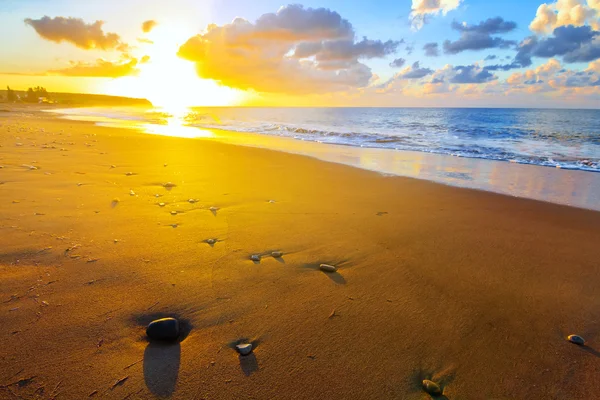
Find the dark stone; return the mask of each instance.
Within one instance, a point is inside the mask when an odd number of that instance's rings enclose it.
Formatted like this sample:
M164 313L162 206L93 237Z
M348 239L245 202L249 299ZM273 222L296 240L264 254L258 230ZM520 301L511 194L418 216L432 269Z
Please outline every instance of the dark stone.
M163 318L151 322L146 329L146 333L149 338L155 340L174 341L178 339L180 334L179 327L179 323L177 319L171 318Z
M432 395L437 396L442 394L442 391L439 385L432 381L428 380L423 380L422 385L423 383L423 388L428 394Z
M583 346L585 344L585 340L580 336L576 335L569 335L568 338L568 340L572 343Z

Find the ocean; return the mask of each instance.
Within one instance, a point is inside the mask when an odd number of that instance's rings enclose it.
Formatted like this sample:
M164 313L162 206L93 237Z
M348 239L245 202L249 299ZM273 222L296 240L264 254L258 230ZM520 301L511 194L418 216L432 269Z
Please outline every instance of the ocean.
M282 137L304 143L292 146L294 152L382 172L431 180L444 183L587 208L600 209L600 149L600 110L412 108L224 108L192 108L174 113L161 109L80 108L54 110L68 118L94 121L101 125L139 128L150 133L190 137L201 136L202 129L218 129L268 137ZM263 140L261 146L286 150L290 147ZM515 168L507 165L534 166L541 169ZM578 173L565 175L567 169Z

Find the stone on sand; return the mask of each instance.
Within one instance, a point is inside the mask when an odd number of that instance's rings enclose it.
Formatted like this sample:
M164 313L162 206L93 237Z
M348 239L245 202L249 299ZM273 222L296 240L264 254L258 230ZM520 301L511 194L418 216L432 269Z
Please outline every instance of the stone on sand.
M329 273L333 273L337 271L337 267L327 264L321 264L319 267L321 271Z
M252 261L259 262L261 260L261 256L256 254L252 255L251 254L250 258Z
M170 318L164 318L153 321L149 324L146 330L146 334L150 339L159 340L172 341L176 340L179 336L179 323L177 319L168 317Z
M279 251L273 251L271 254L272 257L277 258L281 258L283 256L283 252Z
M241 354L243 356L249 355L252 351L252 344L246 343L242 343L244 344L240 344L236 345L236 349L240 355Z
M166 204L162 202L161 202L157 204L161 207L164 207Z
M585 339L580 336L576 335L572 334L574 335L569 335L567 339L572 343L579 345L584 345L585 343Z
M424 389L428 394L437 396L442 394L442 391L439 385L432 381L428 380L423 380L422 384Z
M210 245L214 245L217 241L217 239L210 238L212 239L208 239L207 238L206 243Z
M163 184L163 187L167 188L171 188L176 187L176 184L175 184L171 182L167 182Z
M177 215L177 211L174 210L170 212L172 216L173 215Z

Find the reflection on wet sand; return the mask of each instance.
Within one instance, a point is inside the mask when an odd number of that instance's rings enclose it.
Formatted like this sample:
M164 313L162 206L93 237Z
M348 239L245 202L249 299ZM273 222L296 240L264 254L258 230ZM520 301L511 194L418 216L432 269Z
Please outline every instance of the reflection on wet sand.
M247 146L260 147L306 155L326 161L334 162L389 174L428 180L450 185L494 192L519 197L539 200L589 209L600 210L600 174L574 170L563 170L554 168L505 162L399 150L364 148L302 141L286 138L243 133L216 131L216 139Z

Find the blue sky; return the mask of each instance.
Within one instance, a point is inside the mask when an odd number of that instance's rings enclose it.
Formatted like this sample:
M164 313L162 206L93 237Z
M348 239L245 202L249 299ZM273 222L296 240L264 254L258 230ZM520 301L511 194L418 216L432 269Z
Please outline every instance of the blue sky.
M332 78L348 73L362 74L344 88L338 85L327 93L301 93L304 98L319 96L320 102L330 99L334 103L344 101L386 103L383 98L391 104L408 96L416 97L419 104L427 104L424 93L428 91L432 105L439 105L442 98L462 101L478 89L482 98L503 86L503 94L514 93L519 101L527 102L541 101L561 105L561 94L567 94L571 103L598 108L599 77L595 75L595 57L588 55L600 48L600 34L596 35L600 21L600 2L596 0L562 0L563 3L578 3L588 11L586 20L546 23L546 31L533 31L530 27L540 6L545 5L561 19L561 5L555 2L540 0L438 0L457 3L443 12L427 14L426 23L417 30L411 15L423 0L370 1L307 0L300 2L304 10L324 8L352 24L356 44L364 37L376 41L390 41L393 48L375 56L358 55L336 71ZM14 72L30 77L38 75L43 82L59 82L58 86L65 86L79 78L88 91L103 91L102 80L122 78L111 73L104 77L97 67L86 77L84 67L96 67L97 59L104 59L112 67L134 61L125 74L135 75L147 68L139 61L147 54L150 63L160 63L160 58L173 57L188 40L198 34L203 35L208 24L215 24L226 32L234 18L240 17L252 24L264 14L274 13L287 4L274 0L241 1L153 0L90 1L66 0L5 0L0 2L0 34L5 39L0 50L0 78L18 85L34 79L19 77ZM33 24L25 24L24 19L38 20L45 16L78 18L88 25L101 19L104 33L115 32L130 50L100 49L95 46L83 50L67 37L59 41L44 37ZM523 40L531 36L541 41L553 38L553 29L568 25L578 30L589 28L592 32L591 39L582 45L588 54L584 57L561 54L539 57L546 50L533 50L530 64L520 67L484 71L486 66L495 64L506 65L512 62ZM446 53L443 44L444 40L457 41L462 33L452 25L453 21L471 28L488 19L497 18L516 25L490 37L512 44L499 48L460 51L455 54ZM228 82L232 88L249 91L264 99L277 86L261 87L260 82L245 81L236 88L237 80L231 77L222 77L216 69L207 67L217 55L205 60L195 53L187 57L187 62L192 62L203 79L214 80L222 85ZM145 37L139 29L144 20L156 20L163 29L160 34L169 39L169 49L160 53L136 40ZM461 72L447 65L470 67L480 80L455 78ZM314 71L325 69L317 61L322 52L301 61L303 71L309 61L315 62ZM427 56L422 47L428 43L437 43L439 56ZM281 65L291 62L294 49L302 42L297 40L288 50ZM262 53L267 54L278 46L272 40L260 44ZM425 76L418 79L404 79L419 66ZM406 61L401 68L391 67L389 63L398 57ZM224 45L212 36L211 49ZM578 80L577 75L586 72L591 76L584 81ZM69 67L76 64L80 67L76 73L69 72ZM299 93L285 93L286 97L299 97ZM283 93L274 93L271 97L283 98ZM496 60L484 60L489 55L497 56ZM243 62L239 67L240 74L245 74ZM367 80L366 68L373 76ZM160 37L152 36L152 41L160 41ZM525 85L537 84L537 90ZM233 59L221 59L224 64Z

